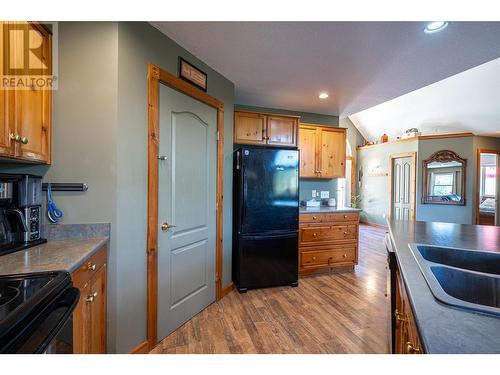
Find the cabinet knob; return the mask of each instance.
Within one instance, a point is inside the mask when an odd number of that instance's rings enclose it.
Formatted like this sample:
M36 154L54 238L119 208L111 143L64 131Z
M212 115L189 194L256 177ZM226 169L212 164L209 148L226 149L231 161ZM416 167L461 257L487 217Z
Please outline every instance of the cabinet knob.
M95 292L87 296L88 297L84 300L88 303L91 303L97 298L98 294L99 293Z
M89 262L87 266L87 270L91 271L95 271L96 269L96 264L91 263Z
M317 233L313 233L313 237L317 237Z
M250 136L252 134L250 133L246 133L246 136Z
M395 308L394 315L397 321L404 322L408 321L407 320L404 316L404 315L399 312L397 308L396 310Z
M315 255L314 257L313 255L312 260L315 261L316 259Z
M344 215L344 219L347 219L349 217L346 215Z
M347 258L347 254L343 254L343 258Z
M317 220L317 216L313 216L312 218L313 220Z
M420 348L419 348L414 345L409 341L406 344L407 352L411 354L421 353L420 352Z
M342 233L345 235L347 235L349 233L345 231L345 232Z
M21 143L24 144L28 144L28 138L26 137L22 137L20 140Z

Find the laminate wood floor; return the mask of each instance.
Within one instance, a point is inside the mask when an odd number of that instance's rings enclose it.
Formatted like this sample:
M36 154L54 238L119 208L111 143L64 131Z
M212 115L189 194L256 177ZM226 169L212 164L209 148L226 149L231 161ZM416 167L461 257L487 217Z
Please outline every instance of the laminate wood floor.
M372 353L388 353L389 336L388 331L389 317L386 293L386 256L383 241L385 229L361 225L360 233L359 263L355 270L301 278L298 287L282 287L254 290L241 294L234 290L218 302L211 305L160 342L150 353Z

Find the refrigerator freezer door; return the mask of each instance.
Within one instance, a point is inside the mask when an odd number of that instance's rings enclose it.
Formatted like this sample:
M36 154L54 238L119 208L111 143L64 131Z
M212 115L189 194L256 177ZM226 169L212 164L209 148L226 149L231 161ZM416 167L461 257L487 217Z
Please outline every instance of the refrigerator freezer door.
M298 169L299 165L299 155L298 150L254 148L242 148L241 153L241 185L240 203L241 207L240 218L240 234L250 234L292 231L298 229L299 187Z
M240 236L235 266L233 270L233 278L239 290L246 289L286 285L291 285L297 283L298 277L298 232L271 236Z

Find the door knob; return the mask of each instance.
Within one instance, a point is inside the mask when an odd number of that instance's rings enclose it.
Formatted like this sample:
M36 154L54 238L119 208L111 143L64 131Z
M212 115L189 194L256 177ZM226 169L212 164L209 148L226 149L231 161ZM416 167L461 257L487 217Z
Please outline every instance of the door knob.
M161 224L161 227L162 231L167 231L171 228L176 227L175 225L167 224L169 223L165 222Z

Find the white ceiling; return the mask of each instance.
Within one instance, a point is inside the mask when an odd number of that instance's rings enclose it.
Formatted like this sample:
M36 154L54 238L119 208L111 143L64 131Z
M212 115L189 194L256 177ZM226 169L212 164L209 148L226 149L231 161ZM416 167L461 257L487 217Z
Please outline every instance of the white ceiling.
M424 22L155 22L151 23L182 46L235 83L235 103L345 116L350 115L400 96L496 58L500 57L500 22L451 22L444 31L430 35L423 33ZM325 101L320 101L317 96L320 91L327 91L331 96Z
M475 134L500 137L500 58L494 60L399 97L355 114L348 116L366 140L378 140L383 133L388 134L391 140L400 135L407 129L415 127L425 135L442 133L471 132Z

